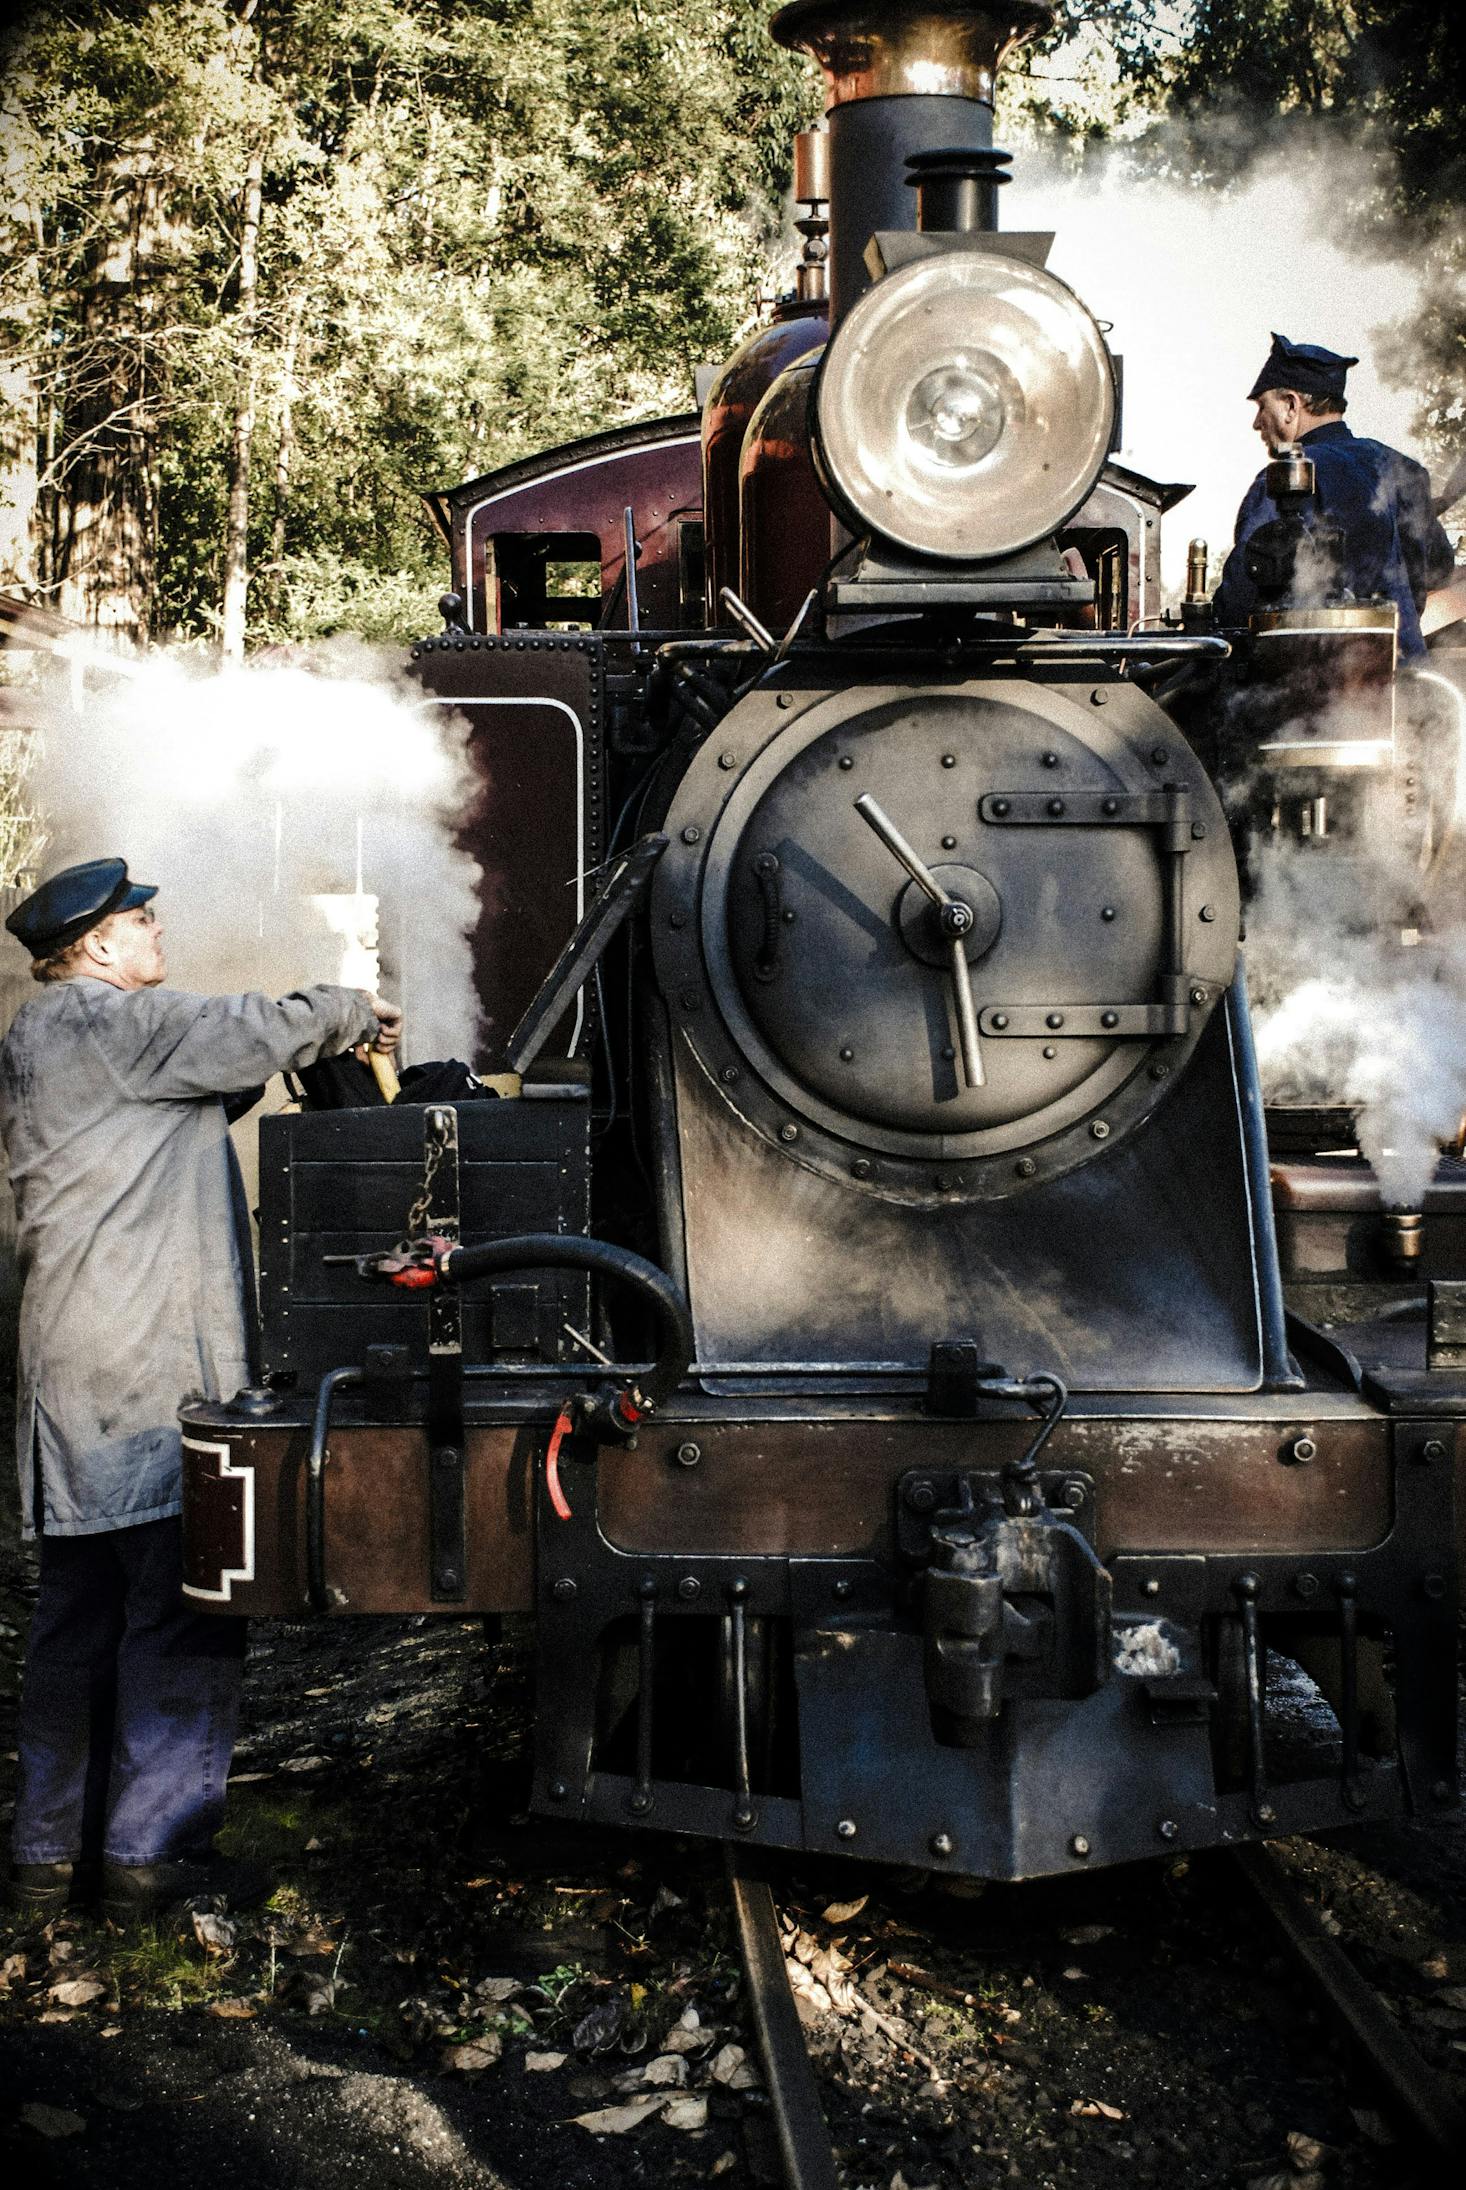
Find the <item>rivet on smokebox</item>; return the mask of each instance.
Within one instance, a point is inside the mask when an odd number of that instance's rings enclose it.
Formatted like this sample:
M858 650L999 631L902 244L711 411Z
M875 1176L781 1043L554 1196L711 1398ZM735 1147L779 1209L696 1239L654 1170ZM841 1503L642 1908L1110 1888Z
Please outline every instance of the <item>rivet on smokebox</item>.
M1103 1120L1095 1120L1090 1127L1090 1135L1097 1140L1103 1140L1109 1137L1111 1129L1108 1123Z
M1169 1818L1163 1818L1157 1821L1156 1831L1163 1840L1169 1841L1175 1838L1178 1830L1176 1822Z
M797 1140L799 1136L799 1128L792 1123L786 1123L779 1128L779 1137L783 1143L791 1143Z
M682 1443L677 1447L676 1456L678 1464L684 1467L692 1467L698 1465L702 1457L700 1445L690 1440Z
M851 1166L852 1175L858 1179L868 1179L871 1175L873 1167L869 1160L861 1158L854 1161Z
M1195 986L1189 992L1190 1002L1195 1006L1199 1006L1205 1003L1207 999L1207 992L1205 988L1200 986Z
M552 1596L558 1602L567 1602L573 1600L577 1593L577 1585L574 1579L569 1577L563 1577L556 1580L552 1587Z
M1075 1857L1080 1859L1087 1858L1091 1852L1091 1844L1087 1837L1081 1834L1072 1835L1069 1845L1069 1851Z
M737 1084L740 1077L738 1067L731 1065L723 1067L719 1077L725 1085L732 1086Z
M1035 1175L1037 1168L1035 1160L1029 1157L1024 1157L1019 1159L1015 1165L1016 1175L1023 1178L1030 1178Z
M1204 904L1200 909L1199 916L1202 922L1210 924L1216 920L1216 910L1211 904Z
M949 1857L953 1854L955 1845L951 1835L942 1830L931 1835L928 1843L930 1852L937 1857Z
M836 1828L837 1836L844 1840L853 1839L857 1834L857 1826L853 1820L845 1818L838 1821Z
M794 703L794 695L790 692L780 692L777 696L777 705L782 709L790 708Z
M1101 689L1095 689L1090 693L1091 703L1096 706L1103 706L1107 704L1109 696L1107 692Z
M1446 1448L1444 1441L1438 1438L1428 1438L1419 1449L1419 1458L1425 1462L1435 1462L1445 1457Z

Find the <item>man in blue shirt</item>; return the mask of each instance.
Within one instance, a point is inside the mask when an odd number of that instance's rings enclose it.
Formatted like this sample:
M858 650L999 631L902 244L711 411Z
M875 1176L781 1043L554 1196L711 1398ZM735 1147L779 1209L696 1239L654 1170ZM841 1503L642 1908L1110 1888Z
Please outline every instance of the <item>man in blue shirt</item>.
M1381 442L1355 436L1344 421L1346 372L1359 360L1273 334L1271 351L1247 398L1257 404L1253 427L1271 450L1295 443L1314 463L1320 512L1342 536L1337 598L1393 601L1399 612L1399 654L1405 662L1425 654L1419 618L1427 593L1448 581L1454 569L1454 549L1432 510L1429 474L1421 465ZM1259 599L1245 567L1244 546L1253 533L1279 516L1262 471L1253 482L1239 510L1235 536L1212 607L1222 626L1243 624Z

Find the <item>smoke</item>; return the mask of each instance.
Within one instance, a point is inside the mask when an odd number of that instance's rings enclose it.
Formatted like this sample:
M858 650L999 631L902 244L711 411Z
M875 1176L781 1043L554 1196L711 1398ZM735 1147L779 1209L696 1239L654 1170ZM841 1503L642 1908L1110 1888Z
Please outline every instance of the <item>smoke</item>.
M1136 171L1135 154L1121 146L1087 151L1081 168L1062 167L1041 147L1020 152L1003 207L1004 227L1056 231L1049 265L1113 331L1108 340L1124 362L1124 419L1119 461L1156 480L1194 482L1195 492L1164 525L1163 578L1171 594L1184 585L1186 537L1205 536L1213 552L1213 577L1231 540L1238 504L1264 458L1246 398L1275 330L1361 359L1349 379L1349 421L1356 430L1423 458L1413 423L1423 401L1420 386L1391 384L1412 353L1409 331L1439 306L1440 271L1418 249L1383 259L1376 233L1365 239L1358 209L1378 197L1380 170L1332 134L1311 145L1300 137L1252 162L1243 179L1224 189Z
M276 995L317 980L377 988L404 1004L404 1054L420 1058L475 1055L479 1021L468 936L477 918L478 866L451 841L451 818L463 808L471 784L463 725L359 643L324 648L310 666L272 661L210 669L191 656L155 654L137 662L96 655L82 671L85 695L47 708L28 788L51 836L42 871L84 859L120 853L136 878L157 884L172 986L209 992L260 989Z
M1419 771L1439 788L1429 814L1406 815L1397 781L1364 765L1359 769L1354 826L1331 824L1328 841L1292 835L1301 801L1282 795L1282 828L1257 858L1257 893L1248 909L1246 958L1259 1066L1266 1102L1356 1109L1359 1145L1376 1170L1387 1205L1417 1207L1434 1172L1442 1143L1456 1134L1466 1103L1466 930L1459 919L1463 773L1458 754L1454 782L1449 765ZM1319 722L1321 740L1377 734L1379 723L1353 723L1346 703ZM1406 713L1397 733L1410 745L1420 728Z

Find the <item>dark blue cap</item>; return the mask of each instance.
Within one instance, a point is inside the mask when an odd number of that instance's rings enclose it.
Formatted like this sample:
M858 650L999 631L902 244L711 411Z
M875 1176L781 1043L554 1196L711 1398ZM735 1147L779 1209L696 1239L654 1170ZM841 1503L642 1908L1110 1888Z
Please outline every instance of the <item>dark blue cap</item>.
M1255 400L1265 392L1275 388L1292 390L1302 394L1344 397L1346 376L1350 368L1359 362L1357 357L1342 356L1316 345L1294 343L1273 331L1269 355L1248 396L1248 400Z
M131 882L123 858L106 858L67 867L45 881L8 916L4 925L34 957L44 957L74 941L113 913L134 910L157 895L156 887Z

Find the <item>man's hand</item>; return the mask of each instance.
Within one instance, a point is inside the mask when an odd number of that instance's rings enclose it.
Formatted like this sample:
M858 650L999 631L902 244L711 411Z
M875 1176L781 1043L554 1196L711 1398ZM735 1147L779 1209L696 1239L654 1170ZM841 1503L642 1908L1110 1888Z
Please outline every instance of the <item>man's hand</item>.
M391 1055L400 1043L403 1025L403 1014L401 1008L373 994L369 999L378 1021L378 1032L369 1047L385 1055Z

